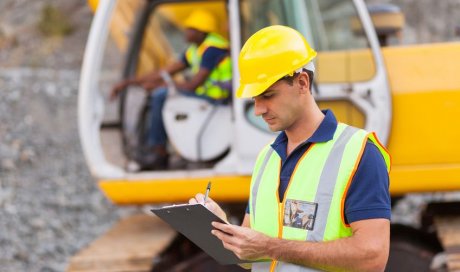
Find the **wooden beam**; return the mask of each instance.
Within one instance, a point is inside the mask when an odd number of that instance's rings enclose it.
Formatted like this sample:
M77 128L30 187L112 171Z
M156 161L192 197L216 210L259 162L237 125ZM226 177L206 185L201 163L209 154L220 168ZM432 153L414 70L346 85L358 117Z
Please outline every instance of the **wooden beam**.
M167 247L174 237L176 233L167 225L156 216L143 214L141 215L134 215L119 221L115 226L102 236L83 249L71 258L67 271L70 272L79 272L102 271L112 272L123 271L127 272L132 271L138 272L151 270L153 258L159 254L163 249Z

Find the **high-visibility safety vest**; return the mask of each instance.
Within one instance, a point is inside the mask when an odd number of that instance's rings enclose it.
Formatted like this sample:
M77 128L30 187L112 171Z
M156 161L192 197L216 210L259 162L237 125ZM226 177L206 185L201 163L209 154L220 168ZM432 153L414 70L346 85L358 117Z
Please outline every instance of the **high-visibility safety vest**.
M217 100L227 98L230 94L231 90L232 70L231 57L228 55L222 59L212 71L204 83L195 90L196 94L210 97ZM229 47L228 41L219 35L213 33L209 33L203 42L198 46L192 44L186 51L185 55L186 59L189 64L193 74L198 73L203 55L207 48L212 47L223 49L228 49Z
M339 123L332 140L319 143L312 143L299 160L291 177L283 199L279 200L278 192L281 162L279 155L268 145L261 151L257 159L251 182L249 207L251 228L270 236L284 239L316 242L329 241L352 236L352 230L346 223L344 217L344 204L347 190L356 171L366 144L369 138L378 147L386 163L388 173L390 169L390 155L376 137L376 135L354 127ZM297 203L308 203L306 207L310 204L310 212L314 217L313 229L297 228L286 224L286 217L289 217L289 207L285 204L293 201ZM270 262L252 263L252 271L297 271L319 271L314 269L274 260Z

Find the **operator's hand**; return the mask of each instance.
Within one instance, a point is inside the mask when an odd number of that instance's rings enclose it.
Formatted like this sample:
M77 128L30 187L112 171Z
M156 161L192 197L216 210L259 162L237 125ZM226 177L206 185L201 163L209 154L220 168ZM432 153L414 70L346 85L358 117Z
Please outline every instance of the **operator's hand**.
M146 91L150 93L151 92L156 88L160 86L163 82L161 78L162 77L152 77L151 79L145 80L140 84L142 88Z
M236 256L242 260L270 259L267 252L267 247L270 243L271 238L261 233L249 228L235 225L224 224L217 222L212 222L213 227L212 234L219 238L222 241L225 248L234 252Z
M195 197L190 199L189 202L189 204L194 204L201 203L205 205L207 209L208 209L219 217L225 221L228 221L227 218L226 214L220 206L214 201L209 197L206 199L206 203L204 203L204 195L200 193L198 193Z
M124 80L114 85L114 86L111 91L109 97L110 101L114 101L122 90L126 88L128 85L126 80Z

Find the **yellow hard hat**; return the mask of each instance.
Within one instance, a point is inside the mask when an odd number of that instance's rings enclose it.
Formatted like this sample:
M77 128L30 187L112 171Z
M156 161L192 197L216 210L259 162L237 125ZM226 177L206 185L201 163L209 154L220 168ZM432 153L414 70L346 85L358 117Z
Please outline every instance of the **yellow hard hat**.
M189 17L188 16L184 23L184 27L188 28L192 28L200 31L208 33L211 32L216 32L217 30L217 23L216 19L213 14L205 10L200 9L192 12Z
M87 2L89 6L93 12L93 14L96 10L99 2L99 0L87 0Z
M292 74L296 70L303 67L314 59L317 54L315 50L311 48L305 38L297 31L289 27L278 25L274 25L262 29L258 31L249 38L244 45L240 53L238 62L240 75L240 83L236 95L237 97L242 98L255 97L262 93L270 86L283 77Z

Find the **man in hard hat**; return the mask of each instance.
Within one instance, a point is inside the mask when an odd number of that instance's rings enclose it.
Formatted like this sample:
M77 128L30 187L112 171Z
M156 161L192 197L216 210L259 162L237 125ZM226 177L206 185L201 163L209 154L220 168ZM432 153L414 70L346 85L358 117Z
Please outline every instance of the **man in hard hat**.
M213 222L213 234L222 240L224 247L232 251L242 260L270 260L252 263L252 271L384 271L389 253L390 218L391 214L388 173L390 166L389 154L376 138L375 134L337 122L331 111L320 111L310 91L315 68L312 62L316 54L301 34L292 28L281 26L270 26L257 32L247 40L239 55L240 85L237 91L237 97L253 98L255 105L255 114L263 117L271 130L281 132L274 142L262 149L255 164L251 183L248 209L241 226ZM309 215L309 226L293 226L282 221L290 210L284 207L297 202ZM207 197L206 206L220 217L226 220L226 213L212 200ZM203 194L197 194L189 203L203 202Z
M111 93L112 99L129 85L138 85L151 93L151 123L148 143L152 150L139 161L142 169L162 169L167 167L168 155L166 147L167 137L162 118L162 110L167 94L167 88L161 74L163 72L173 75L188 68L192 71L193 76L185 82L173 82L181 94L202 98L212 102L225 100L230 98L232 70L229 52L229 42L217 33L217 22L215 17L209 12L205 10L194 10L185 22L185 38L190 45L179 60L166 67L161 71L155 71L145 76L123 80L114 87Z

